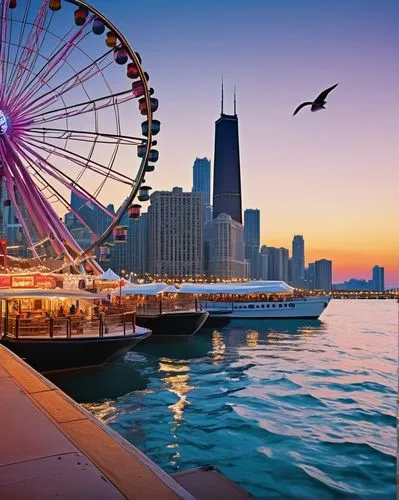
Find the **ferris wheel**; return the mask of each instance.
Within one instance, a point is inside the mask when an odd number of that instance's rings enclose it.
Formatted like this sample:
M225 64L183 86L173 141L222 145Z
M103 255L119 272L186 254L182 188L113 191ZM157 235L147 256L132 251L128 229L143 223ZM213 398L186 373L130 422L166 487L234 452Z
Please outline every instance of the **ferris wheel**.
M20 270L24 265L54 272L70 269L78 271L85 268L95 272L101 269L94 258L95 251L100 249L100 256L108 251L107 245L122 243L126 238L126 228L119 222L127 212L132 219L140 215L140 204L134 203L136 196L140 202L148 201L151 188L145 184L144 176L153 170L159 155L153 137L160 131L160 122L152 118L159 105L140 57L117 27L97 9L82 0L0 0L0 188L3 218L3 243L0 247L0 255L5 265L7 243L10 248L15 242L7 239L4 228L7 224L25 241L26 255L7 259L10 266ZM81 248L62 220L64 213L70 214L90 235L90 243L87 248ZM90 210L101 223L90 223ZM111 202L118 206L117 210L110 206Z

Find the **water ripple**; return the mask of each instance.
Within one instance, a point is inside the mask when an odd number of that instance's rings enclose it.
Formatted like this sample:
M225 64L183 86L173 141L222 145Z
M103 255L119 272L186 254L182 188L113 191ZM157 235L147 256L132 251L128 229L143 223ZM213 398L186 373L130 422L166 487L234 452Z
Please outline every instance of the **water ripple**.
M217 331L203 331L190 340L169 342L163 341L142 343L123 360L91 376L82 374L76 377L54 380L65 390L146 453L168 472L176 471L211 463L260 498L395 498L397 367L397 305L392 301L332 301L321 321L248 322Z

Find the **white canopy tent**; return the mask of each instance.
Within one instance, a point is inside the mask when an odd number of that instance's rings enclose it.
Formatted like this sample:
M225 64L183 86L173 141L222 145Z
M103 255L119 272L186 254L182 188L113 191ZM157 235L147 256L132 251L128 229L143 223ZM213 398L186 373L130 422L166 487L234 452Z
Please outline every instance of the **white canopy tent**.
M119 295L146 295L150 296L153 295L157 295L165 292L172 293L177 291L175 287L171 287L165 283L134 284L130 283L129 284L114 292L114 294Z
M216 283L208 284L186 283L182 284L179 290L179 293L193 294L234 294L238 295L253 294L291 293L292 293L294 289L283 281L247 281L249 282L235 283Z
M97 280L110 281L114 281L122 279L110 268L108 270L96 278Z

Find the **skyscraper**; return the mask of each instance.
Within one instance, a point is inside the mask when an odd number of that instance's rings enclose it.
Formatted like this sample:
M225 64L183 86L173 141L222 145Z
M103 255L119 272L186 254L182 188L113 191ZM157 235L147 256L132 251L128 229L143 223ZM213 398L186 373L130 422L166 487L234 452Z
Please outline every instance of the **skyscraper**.
M288 249L281 247L282 248L267 247L268 263L268 280L279 280L288 281L288 256L289 254Z
M139 276L143 276L149 272L149 228L148 213L142 213L138 219L130 219L129 224L128 239L127 243L128 245L128 249L131 259L131 267L128 271L138 274Z
M305 265L304 244L304 240L302 235L294 235L292 243L292 282L294 287L300 288L304 288L305 272Z
M218 217L207 224L206 228L206 232L208 252L208 265L207 270L208 274L222 279L243 278L247 278L247 264L244 258L244 249L243 226L229 215L225 213L221 213Z
M372 289L375 291L384 291L385 289L384 276L384 267L383 267L376 265L372 268Z
M260 255L260 279L264 280L268 280L269 278L268 265L268 250L267 246L263 245L261 248Z
M330 291L332 288L332 260L322 259L315 262L314 273L315 289L318 290Z
M203 200L201 193L185 192L180 187L176 187L171 191L156 191L151 196L151 204L148 209L149 223L149 237L150 259L149 266L152 273L162 275L166 274L170 276L194 276L203 272Z
M211 220L212 216L212 210L210 202L211 172L211 164L209 158L198 158L194 161L193 170L193 192L202 193L204 201L204 222L205 224Z
M71 193L71 207L74 212L80 216L91 230L98 236L102 235L111 222L111 217L98 206L90 203L73 191Z
M309 263L307 268L305 270L305 288L312 290L315 288L315 263Z
M194 161L193 170L193 192L198 192L203 193L204 201L206 205L210 205L210 186L211 166L210 161L207 157L202 158L198 158Z
M245 253L245 257L249 263L249 277L255 279L259 279L261 274L259 249L260 245L260 211L257 209L248 209L244 211L244 233Z
M236 99L234 94L234 114L230 115L224 114L224 110L223 83L222 84L221 117L215 122L214 174L213 191L213 219L217 218L221 213L225 213L229 215L236 221L242 224L242 213L241 190L238 121L236 110Z

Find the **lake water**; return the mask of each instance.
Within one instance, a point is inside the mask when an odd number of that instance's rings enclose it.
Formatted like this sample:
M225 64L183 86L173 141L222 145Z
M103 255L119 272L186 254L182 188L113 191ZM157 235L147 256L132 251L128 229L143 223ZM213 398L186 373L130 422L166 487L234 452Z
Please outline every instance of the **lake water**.
M328 498L350 497L395 498L397 365L398 353L398 304L392 300L336 300L331 302L320 321L306 320L251 321L233 324L222 330L205 330L191 338L143 342L124 359L96 371L53 377L54 382L141 450L169 473L206 464L214 465L257 497Z

